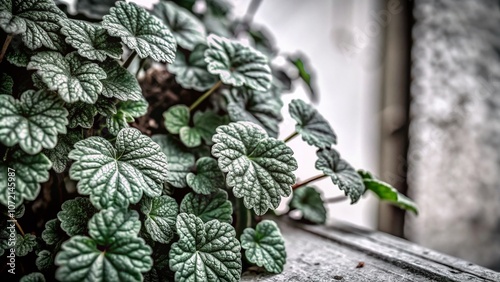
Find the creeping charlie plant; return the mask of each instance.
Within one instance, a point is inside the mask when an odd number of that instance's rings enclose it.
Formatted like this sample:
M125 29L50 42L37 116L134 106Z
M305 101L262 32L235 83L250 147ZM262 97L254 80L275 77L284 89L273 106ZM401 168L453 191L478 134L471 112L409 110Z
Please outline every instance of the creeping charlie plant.
M236 21L229 18L230 7L223 0L206 0L205 12L193 12L194 1L160 1L149 11L135 4L118 1L102 19L83 20L85 12L72 19L50 0L0 0L0 26L3 44L0 56L0 202L3 209L0 233L0 254L10 263L2 275L15 275L24 281L239 281L244 268L255 265L270 273L282 273L286 260L285 243L273 216L262 217L276 209L284 197L292 196L288 208L299 211L304 222L323 224L326 219L325 201L311 182L327 177L355 204L367 190L402 208L418 213L413 202L368 172L355 170L335 149L337 138L327 121L308 103L295 99L288 106L289 117L296 121L295 132L284 140L277 139L282 107L281 94L290 90L292 81L301 79L312 90L310 68L302 57L287 56L289 66L297 69L298 77L290 78L286 71L269 63L279 55L264 29L256 28L250 20ZM317 149L316 167L321 173L298 184L295 173L297 163L287 142L296 136ZM250 45L242 44L234 38L246 37Z

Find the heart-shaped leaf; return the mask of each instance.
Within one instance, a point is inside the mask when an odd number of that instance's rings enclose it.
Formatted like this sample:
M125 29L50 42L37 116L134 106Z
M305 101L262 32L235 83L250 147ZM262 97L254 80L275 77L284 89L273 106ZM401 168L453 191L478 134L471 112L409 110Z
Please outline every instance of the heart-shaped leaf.
M167 110L163 115L165 122L165 126L168 131L173 134L179 134L182 127L188 126L190 117L189 108L184 105L174 105Z
M176 46L176 42L170 30L157 18L151 15L144 9L133 3L120 2L116 2L116 7L111 8L109 15L103 16L102 26L107 29L108 33L112 36L120 37L123 43L133 50L136 51L140 58L150 57L156 61L171 63L174 61Z
M92 216L98 212L96 208L91 203L88 198L77 197L77 198L68 200L64 202L61 206L62 211L58 212L57 216L61 223L61 227L69 236L82 235L87 234L88 230L88 223Z
M418 207L411 199L407 197L389 184L384 182L377 179L370 173L366 171L359 170L358 174L362 177L365 188L375 193L381 200L386 201L402 209L409 210L418 215Z
M224 84L231 85L239 87L244 85L252 89L260 91L270 90L272 77L270 68L268 62L267 57L258 51L252 48L219 36L212 34L207 38L209 48L205 52L205 60L208 64L208 71L214 75L218 75Z
M281 109L283 105L281 99L270 92L262 92L240 88L233 88L230 92L226 92L225 95L228 101L227 110L230 118L232 122L243 121L248 121L259 125L264 128L270 137L278 137L279 131L279 124L283 119L281 113Z
M191 170L191 169L195 164L195 156L190 152L186 150L184 146L179 142L169 135L152 135L152 140L159 144L163 153L165 154L168 161L167 167L168 169L167 182L173 186L179 188L186 187L186 177Z
M176 227L180 238L179 241L173 244L169 254L170 258L169 264L171 270L175 271L175 281L181 282L190 281L205 281L209 282L222 281L239 281L241 276L241 257L239 241L235 238L236 233L233 227L227 223L222 223L216 220L210 221L204 224L202 220L191 214L182 213L178 215Z
M223 174L219 168L216 160L210 157L202 157L197 160L196 165L196 173L189 173L186 177L187 184L197 193L200 194L209 195L209 194L225 188L224 178Z
M28 255L37 245L36 236L32 234L24 234L26 235L17 234L16 237L16 242L14 250L15 249L16 256L21 257Z
M28 66L28 69L36 69L41 77L44 83L48 86L50 90L55 90L65 102L72 103L80 101L94 104L102 90L102 84L100 80L106 78L106 73L96 64L85 60L80 57L74 52L64 56L57 52L48 51L46 52L40 52L33 56Z
M42 250L38 252L37 257L35 263L37 267L40 271L46 271L50 269L54 266L54 259L51 252L47 250Z
M144 198L141 202L141 212L147 216L144 222L145 229L149 232L152 239L155 241L165 244L169 243L172 239L175 231L176 218L178 213L178 207L177 202L173 198L164 195L159 197L151 198Z
M228 194L223 190L219 190L214 193L210 195L199 195L194 193L190 193L186 195L183 199L181 203L180 210L181 213L185 213L192 214L200 218L203 222L207 222L215 219L224 222L231 223L232 219L232 213L233 211L231 202L228 199Z
M249 209L253 208L257 215L264 215L269 208L276 209L281 201L281 197L289 196L291 192L290 186L296 181L293 171L297 169L297 163L293 156L293 152L284 142L268 136L266 132L256 124L248 122L238 122L218 127L213 139L212 155L217 158L220 169L227 173L226 182L228 186L233 188L233 194L238 198L243 198L245 206Z
M251 228L246 228L241 236L241 245L244 250L245 248L245 256L249 262L253 263L260 267L264 267L268 272L275 273L280 273L283 271L283 267L286 261L285 242L277 225L274 221L268 220L264 220L256 225L255 229Z
M116 207L125 207L132 203L136 203L141 199L143 192L152 197L161 195L163 184L167 176L167 161L159 146L147 136L141 134L137 129L128 128L120 131L117 136L115 148L106 139L99 137L91 137L78 142L74 145L75 149L68 156L75 161L70 169L70 177L75 180L79 180L77 187L81 195L90 195L90 200L97 208Z
M83 21L73 20L68 19L60 22L62 26L61 33L66 37L65 41L77 50L80 56L93 60L104 61L108 57L116 59L120 59L122 52L122 47L118 38L109 36L105 29L99 25Z
M310 186L301 187L293 191L293 197L290 203L290 208L291 210L295 209L301 211L303 219L315 223L320 224L324 224L326 220L326 210L321 195L315 188Z
M67 16L50 0L4 0L0 2L0 26L6 33L13 34L22 34L22 39L25 45L32 50L37 49L43 46L53 50L59 49L63 43L58 35L60 27L58 22Z
M114 60L109 59L100 64L100 65L106 73L107 77L103 80L101 82L103 86L102 95L106 97L112 98L113 97L124 101L129 100L137 101L143 98L142 91L140 86L136 78L131 73L121 66Z
M153 14L163 21L163 23L169 27L173 34L178 45L187 50L193 50L196 44L205 42L206 32L203 23L190 12L187 10L178 6L173 2L161 2L153 5Z
M50 220L46 222L44 231L42 232L41 236L47 245L56 245L61 244L61 243L69 238L66 233L62 230L60 224L62 223L56 218Z
M72 237L62 245L62 249L55 258L55 262L59 267L56 272L56 279L66 282L89 281L143 281L142 273L150 270L152 266L151 249L142 238L136 237L141 225L137 212L127 212L123 210L102 211L94 216L89 223L89 237L77 235Z
M14 97L9 95L0 95L0 141L7 146L13 146L18 143L25 152L32 154L37 154L44 148L50 149L56 146L58 133L66 134L66 124L68 124L66 117L68 113L60 99L52 93L44 91L34 91L30 90L23 93L18 101Z
M341 160L340 154L333 148L331 149L322 149L317 151L317 155L318 159L315 164L316 169L321 170L326 175L330 176L332 182L345 192L345 195L350 197L352 203L357 202L361 196L365 192L365 188L363 184L363 181L354 168L342 158Z
M12 77L4 73L0 73L0 94L7 94L11 95L12 93L13 84L14 84Z
M208 46L201 44L196 46L187 59L181 51L177 53L174 63L167 66L169 72L175 74L175 79L184 89L193 89L199 91L205 91L212 87L217 81L217 77L208 72L207 68L207 64L205 61L204 53Z
M299 133L304 141L311 145L321 149L325 148L329 148L334 144L336 144L336 136L326 119L315 109L310 105L299 99L293 99L289 105L289 112L291 116L297 123L295 127L296 132Z
M32 273L31 273L22 277L19 281L20 282L45 282L46 280L43 274L39 272L34 272Z
M106 122L109 132L114 135L117 135L119 131L130 126L127 124L134 121L136 117L140 117L147 113L148 105L147 100L143 99L136 101L122 101L117 104L117 112L113 115L107 117Z

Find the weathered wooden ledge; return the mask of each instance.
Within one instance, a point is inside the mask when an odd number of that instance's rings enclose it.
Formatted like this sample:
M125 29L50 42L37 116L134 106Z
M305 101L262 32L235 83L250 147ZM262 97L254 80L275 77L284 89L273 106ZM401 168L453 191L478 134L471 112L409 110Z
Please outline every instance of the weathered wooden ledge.
M350 281L491 281L500 282L500 273L417 245L402 239L383 233L365 230L340 223L336 223L330 226L313 226L296 223L289 220L279 220L278 223L286 241L286 248L288 257L284 272L278 275L267 275L246 272L243 276L243 281Z

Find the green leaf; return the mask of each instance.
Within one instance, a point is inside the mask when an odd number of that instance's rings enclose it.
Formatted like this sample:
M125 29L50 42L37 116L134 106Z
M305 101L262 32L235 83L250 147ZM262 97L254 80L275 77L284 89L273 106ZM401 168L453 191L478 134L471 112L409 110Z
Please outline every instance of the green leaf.
M6 59L12 64L18 67L22 67L23 68L27 67L28 64L31 58L36 52L36 51L31 50L24 45L20 42L19 44L15 44L15 36L14 38L10 45L10 48L6 55Z
M173 244L170 253L170 269L175 271L175 281L179 282L190 281L204 281L208 282L217 281L239 281L242 269L240 247L239 241L235 238L236 233L233 227L227 223L222 223L216 220L210 221L204 224L202 220L193 215L182 213L177 218L177 230L180 237L179 241Z
M235 197L243 198L245 207L249 209L253 208L257 215L264 215L269 208L276 209L281 201L281 196L285 197L290 195L291 191L290 187L296 181L293 171L297 169L297 163L293 156L293 152L284 142L268 136L262 128L255 124L248 122L238 122L218 127L213 139L212 155L217 158L220 169L227 174L226 181L227 186L232 187Z
M122 101L129 100L137 101L143 99L142 90L137 80L134 75L133 75L114 60L109 59L100 64L100 65L107 75L105 79L101 80L103 87L101 94L106 97L112 98L113 97L122 100Z
M181 203L180 210L181 213L185 213L192 214L196 216L201 219L205 223L215 219L224 222L231 223L232 219L232 213L233 211L231 202L228 199L228 194L223 190L217 190L216 192L210 195L199 195L191 192L184 197Z
M18 101L10 95L0 95L0 141L7 146L13 146L19 143L21 149L30 154L38 154L43 148L52 149L57 145L57 133L66 133L66 124L68 124L66 117L68 113L63 107L63 103L52 93L41 91L34 91L30 90L23 93Z
M40 52L33 56L28 66L28 69L35 69L49 89L57 91L63 100L68 103L72 103L80 101L91 104L95 103L103 87L100 80L106 78L106 73L97 64L83 59L74 52L64 56L57 52L48 51L46 52Z
M219 168L216 160L212 158L208 157L202 157L197 160L196 165L196 173L189 173L186 177L186 182L196 193L200 194L209 195L209 194L225 188L224 178L223 174Z
M45 278L43 274L39 272L35 272L31 273L22 277L19 281L20 282L44 282L46 281Z
M35 246L37 246L36 237L35 235L29 234L25 234L24 236L20 234L16 234L16 241L15 250L16 256L21 257L25 256L32 251Z
M205 51L205 60L208 64L208 71L214 75L218 75L224 84L231 85L239 87L244 85L252 89L260 91L270 90L272 77L270 66L269 68L267 57L258 51L250 47L245 46L240 43L212 34L208 38L209 49Z
M149 198L144 198L141 202L141 212L147 216L144 222L145 227L151 236L151 238L155 241L165 244L169 243L172 239L174 235L176 218L178 213L178 206L175 200L168 196L159 196L161 197Z
M291 116L297 122L295 129L309 145L315 146L320 149L329 148L334 144L336 144L336 136L326 119L315 109L310 105L299 99L293 99L289 105L289 112Z
M50 251L46 250L41 250L43 251L38 252L36 260L36 262L35 262L38 269L38 270L42 271L46 271L53 267L54 263L54 260L52 255Z
M22 204L24 199L29 200L34 200L38 195L40 191L40 184L49 180L49 173L48 171L52 165L49 159L44 154L29 155L21 150L14 150L6 162L0 161L0 201L3 205L8 206L8 194L14 190L15 196L15 205L18 206ZM15 170L15 189L8 190L8 176L9 168Z
M159 18L165 25L169 27L173 34L178 45L187 50L193 50L196 44L205 42L206 34L204 26L200 20L187 10L178 6L172 2L161 2L153 5L153 14Z
M14 83L12 77L4 73L0 73L0 94L7 94L12 95L12 91Z
M155 245L153 251L153 256L152 254L153 262L153 268L148 272L144 274L144 282L167 282L174 281L174 274L169 268L169 260L168 253L170 249L170 245Z
M143 99L136 101L122 101L117 104L117 110L116 114L107 117L106 122L109 132L114 135L117 135L119 131L130 126L127 124L134 121L136 117L140 117L147 113L148 105L147 100Z
M308 88L310 97L313 101L317 100L318 97L316 93L315 88L312 81L313 80L312 67L307 63L309 63L304 56L299 54L292 57L287 57L287 58L292 64L296 69L298 72L299 78L301 78L304 82Z
M179 135L180 139L185 146L191 148L195 147L200 146L202 141L201 137L198 133L195 128L192 128L188 126L184 126L186 127L181 128Z
M77 50L79 55L92 60L103 61L108 57L115 59L120 59L122 52L122 47L118 38L109 36L106 30L99 25L83 21L73 20L68 19L60 22L62 26L61 33L66 37L65 41Z
M251 228L246 228L241 236L241 245L244 250L245 248L245 255L249 262L253 263L260 267L264 267L268 272L275 273L282 273L286 259L285 242L276 223L270 220L264 220L257 224L255 229Z
M67 239L67 237L63 230L61 229L60 225L60 221L56 218L50 220L46 222L44 231L42 232L41 236L47 245L55 245Z
M98 212L96 208L92 204L88 198L77 197L77 198L68 200L64 202L61 206L62 211L58 212L57 216L61 223L61 229L63 230L70 236L80 235L87 234L88 230L88 223L92 216Z
M152 267L151 248L147 246L143 239L136 236L141 226L138 215L135 211L113 210L104 210L94 216L89 223L89 237L78 235L63 243L62 249L55 258L56 265L60 266L56 272L56 279L63 282L96 281L142 281L143 277L141 273L149 271Z
M402 209L412 211L416 215L418 215L418 208L416 204L411 199L407 197L389 184L377 179L370 173L366 171L358 170L358 174L360 175L363 180L363 183L366 189L371 191L375 193L381 200L386 201Z
M117 2L115 7L111 8L109 15L103 16L102 26L107 29L108 33L112 36L120 37L123 43L133 50L136 51L140 58L150 57L156 61L171 63L174 61L176 46L176 42L170 30L157 18L151 15L144 9L139 7L134 3Z
M365 192L365 188L363 184L363 181L354 168L342 158L341 160L340 154L333 148L331 149L321 149L317 151L317 155L318 159L315 164L316 169L321 170L326 175L330 176L332 182L345 192L345 195L350 197L352 204L358 201L361 196Z
M233 88L230 92L226 92L225 95L228 101L227 110L230 118L232 122L243 121L252 122L264 128L269 135L276 138L279 133L279 124L283 119L281 113L281 109L283 104L280 98L275 96L270 92L261 92L240 88Z
M320 224L324 224L326 220L326 210L320 192L315 189L316 188L309 186L301 187L293 191L293 197L290 203L290 209L295 209L299 210L302 214L303 219L315 223Z
M204 91L210 89L217 81L217 77L208 72L207 68L207 64L205 61L204 53L207 47L204 43L196 46L187 59L181 51L177 53L174 63L167 65L168 71L176 75L175 79L184 89L193 89L197 91Z
M208 110L204 112L198 111L194 114L193 118L193 122L194 126L193 128L198 136L202 138L208 145L212 145L212 138L216 131L216 128L221 125L225 125L229 123L227 116L221 116L211 111ZM182 135L181 138L182 141Z
M50 0L3 0L0 4L0 26L6 33L13 34L21 34L24 44L32 50L37 49L43 46L53 50L60 48L62 43L58 34L60 27L58 22L67 16Z
M171 107L166 111L162 114L165 120L165 126L168 131L173 134L179 134L181 129L189 124L190 115L188 106L183 105L175 105Z
M105 139L100 137L91 137L78 142L74 145L75 149L70 152L69 158L75 160L70 169L70 177L74 180L79 180L77 188L81 195L90 195L90 199L93 205L100 209L108 207L125 207L132 203L137 203L144 193L152 197L161 195L163 184L167 176L167 161L159 146L148 137L140 133L137 129L128 128L120 131L117 136L115 147Z
M69 157L68 156L69 152L73 149L73 145L77 142L81 140L81 133L76 131L69 131L67 134L58 136L58 143L54 149L46 149L42 151L49 159L52 163L52 167L56 173L63 173L66 168L69 161Z
M75 102L66 106L68 111L68 118L69 122L68 127L71 128L75 128L79 126L83 128L92 128L94 121L94 117L97 113L97 109L95 108L94 104L90 104L82 102Z
M100 97L94 106L96 107L98 113L104 116L110 116L114 114L116 114L117 111L115 103L113 98L108 98Z

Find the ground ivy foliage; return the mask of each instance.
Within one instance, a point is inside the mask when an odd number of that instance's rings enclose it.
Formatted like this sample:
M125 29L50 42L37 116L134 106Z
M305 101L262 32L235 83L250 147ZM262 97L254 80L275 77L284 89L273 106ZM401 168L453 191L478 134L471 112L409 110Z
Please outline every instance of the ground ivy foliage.
M314 187L309 186L305 186L294 190L292 200L289 205L291 210L299 210L302 214L303 219L314 223L321 224L325 223L327 213L320 192Z
M145 197L141 202L141 211L146 217L144 224L147 231L153 240L165 244L169 243L173 237L175 230L176 217L178 213L178 205L174 198L164 195L163 196L152 198Z
M228 199L228 194L223 190L219 190L209 195L202 195L191 192L184 197L181 203L180 208L180 213L186 213L195 215L199 218L204 222L207 222L215 219L224 222L231 223L232 219L232 212L233 210L231 202Z

